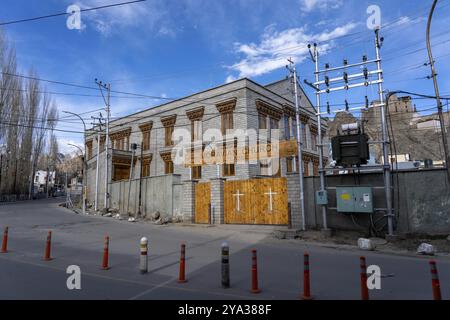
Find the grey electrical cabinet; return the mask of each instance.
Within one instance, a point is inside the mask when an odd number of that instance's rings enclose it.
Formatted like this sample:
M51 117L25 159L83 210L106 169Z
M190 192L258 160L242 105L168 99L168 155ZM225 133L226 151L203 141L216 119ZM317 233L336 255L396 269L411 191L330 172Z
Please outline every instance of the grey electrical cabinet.
M336 186L336 195L337 211L341 213L373 213L373 194L372 187L368 186Z
M319 205L328 205L328 201L327 192L326 190L319 190L321 191L316 191L316 204Z

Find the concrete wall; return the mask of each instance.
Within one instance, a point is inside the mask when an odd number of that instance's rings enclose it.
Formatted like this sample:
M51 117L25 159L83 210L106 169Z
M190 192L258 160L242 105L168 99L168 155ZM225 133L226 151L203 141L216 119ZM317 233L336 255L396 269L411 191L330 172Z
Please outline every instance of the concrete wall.
M436 169L434 170L398 171L398 183L396 174L393 175L394 191L394 205L397 216L395 220L396 232L402 234L450 234L450 188L446 178L445 170ZM383 173L365 173L359 175L355 174L332 176L327 176L327 182L328 192L329 208L327 212L328 226L333 229L368 231L370 223L369 214L354 214L354 219L349 215L339 213L331 208L336 207L336 197L334 187L341 185L353 185L358 184L368 186L383 186ZM305 199L306 225L310 228L322 229L322 215L320 206L315 205L315 191L320 189L319 177L305 177ZM289 201L291 202L294 227L298 227L301 222L300 217L299 200L291 195L295 193L298 194L299 183L297 174L289 174L288 179ZM382 209L386 207L384 189L374 189L374 208L381 209L372 216L377 228L383 228L386 223Z
M150 214L158 210L162 214L172 216L177 215L182 213L182 187L181 180L179 175L163 175L165 176L150 177L142 179L142 187L141 191L142 197L142 214ZM111 208L118 210L122 213L126 213L127 211L133 215L137 213L139 200L139 179L131 180L130 201L128 206L128 198L130 183L127 181L121 181L112 183L110 188L111 196Z

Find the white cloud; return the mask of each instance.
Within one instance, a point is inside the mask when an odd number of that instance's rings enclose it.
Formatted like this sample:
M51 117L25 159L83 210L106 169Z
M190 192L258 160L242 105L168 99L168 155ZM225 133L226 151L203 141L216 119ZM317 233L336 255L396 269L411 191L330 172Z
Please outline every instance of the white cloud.
M173 37L175 34L175 30L169 26L170 19L167 19L168 12L164 5L164 1L154 0L156 1L128 4L120 6L85 12L81 12L81 20L88 28L93 26L98 32L105 36L121 32L127 28L139 27L140 29L149 30L160 36L166 36ZM83 9L97 7L105 5L105 0L79 0L76 4Z
M301 10L301 11L306 12L310 12L317 9L322 10L336 9L342 6L343 4L343 0L300 0Z
M249 77L262 75L285 66L288 58L292 57L297 63L301 63L309 54L307 44L313 42L328 42L320 45L319 50L322 52L326 52L333 47L333 38L345 35L357 26L355 23L349 23L330 31L326 31L318 34L308 33L304 27L298 28L287 29L280 32L276 31L274 25L267 27L261 37L260 44L252 43L247 44L235 43L236 52L245 56L242 60L233 65L228 68L239 73L238 77ZM236 77L228 76L227 81Z

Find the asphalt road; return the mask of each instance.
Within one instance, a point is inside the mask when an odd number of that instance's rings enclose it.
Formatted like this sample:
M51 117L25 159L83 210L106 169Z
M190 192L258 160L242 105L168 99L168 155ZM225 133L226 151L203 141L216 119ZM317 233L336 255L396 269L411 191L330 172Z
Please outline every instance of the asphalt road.
M427 257L412 257L355 250L329 248L288 240L276 240L269 235L272 227L236 226L207 227L203 226L160 226L133 223L95 216L82 216L58 206L58 200L41 200L4 205L0 205L0 230L9 225L9 252L0 256L0 299L189 299L299 299L302 289L303 252L308 251L310 255L311 273L311 290L315 299L360 299L359 272L359 256L366 255L368 265L374 264L380 266L382 274L381 290L370 290L371 299L432 299L431 279ZM221 289L220 256L221 245L225 240L230 246L231 288ZM443 299L450 299L450 258L437 257ZM144 236L149 237L149 274L139 274L139 239ZM251 252L254 248L258 250L259 287L263 290L260 294L250 294L251 266ZM66 268L71 265L78 265L81 270L81 290L68 290ZM181 242L186 242L186 270L188 282L184 284L177 283L179 264L180 246ZM105 271L100 268L105 234L110 236L110 270ZM48 230L53 230L52 261L43 261L45 241Z

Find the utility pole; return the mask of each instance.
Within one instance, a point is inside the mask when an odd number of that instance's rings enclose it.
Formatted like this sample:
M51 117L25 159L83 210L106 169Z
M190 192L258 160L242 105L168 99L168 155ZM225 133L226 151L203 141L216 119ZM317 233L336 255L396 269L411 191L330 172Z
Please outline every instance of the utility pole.
M325 171L323 165L323 143L322 139L321 106L321 99L319 91L320 86L321 85L317 84L316 91L316 103L318 135L319 159L319 164L320 186L320 191L324 193L326 192L325 175ZM316 42L313 46L313 51L311 54L311 45L307 45L310 52L311 57L315 64L315 79L316 83L319 82L319 54ZM325 205L322 205L323 232L329 232L327 221L327 209Z
M141 216L142 214L142 185L143 167L143 141L144 143L143 139L141 142L140 155L140 167L139 186L139 191L138 210L138 216Z
M440 97L439 87L437 81L437 74L435 70L434 61L431 48L430 37L430 33L431 23L434 11L438 0L434 0L431 10L429 14L427 25L426 38L428 54L429 58L429 62L431 69L432 74L431 76L433 80L438 112L439 119L442 136L443 147L447 172L447 178L450 183L450 157L448 147L446 128L442 110L443 109Z
M389 237L394 235L393 226L393 219L394 215L392 207L392 196L391 173L391 167L388 148L388 143L389 145L386 117L386 104L384 100L383 85L382 87L383 77L382 72L377 72L378 82L378 87L379 101L381 112L381 128L382 132L383 148L383 168L385 191L386 203L387 211L388 233ZM376 39L375 37L376 60L377 69L382 71L381 61L380 48L381 50L382 40L380 42L379 30L381 29L376 29L375 31Z
M128 218L130 214L129 210L129 206L131 194L131 185L134 173L134 160L135 152L137 148L137 144L133 143L131 145L132 153L130 169L128 192L127 207L127 212Z
M110 156L109 155L109 133L110 111L110 84L105 84L101 81L95 80L96 84L98 85L106 106L105 110L106 112L106 126L105 149L105 183L104 204L104 208L105 212L108 212L109 206L109 161ZM106 91L106 98L103 93L103 89L107 90Z
M305 213L304 194L304 179L303 160L302 156L303 140L302 131L300 127L300 110L298 98L298 88L296 66L292 60L288 58L288 62L291 64L288 67L291 77L293 77L293 83L294 89L293 91L295 104L296 116L297 145L298 151L299 178L300 192L300 205L302 221L302 230L306 231Z
M344 59L343 65L335 67L325 64L325 69L319 71L319 55L316 43L312 52L309 44L311 58L315 63L315 83L310 83L305 80L305 83L314 89L316 93L317 120L319 127L321 124L321 115L330 114L329 105L326 112L321 113L321 106L320 95L340 91L347 91L354 88L367 87L374 85L378 85L379 103L371 107L377 107L381 109L380 116L381 119L382 141L378 142L382 144L383 160L382 168L384 177L384 186L386 202L386 213L388 228L388 236L394 236L393 231L393 220L394 216L392 206L391 166L389 162L388 143L389 145L386 117L386 103L384 102L383 85L382 87L383 80L380 51L383 39L379 37L379 28L375 32L375 44L376 58L372 60L368 60L366 55L364 55L362 61L350 64L347 59ZM319 169L320 173L321 191L325 192L326 188L325 183L325 171L323 167L323 144L321 130L319 130L318 134L320 157ZM334 113L354 111L358 111L369 108L368 99L366 95L366 105L359 107L349 108L347 100L345 109L331 111ZM324 230L327 230L326 209L326 205L322 205L322 209ZM363 72L348 74L347 69L359 68L363 67ZM342 76L329 78L329 73L334 73L339 71L342 72ZM376 64L376 70L369 70L367 65ZM344 82L343 85L333 86L331 84ZM319 80L319 75L324 74L323 80ZM370 79L376 75L376 80ZM326 86L323 90L320 85ZM363 81L358 81L363 77Z
M96 158L96 171L95 190L94 211L97 212L98 210L98 205L99 185L99 166L100 156L99 158L100 152L100 146L102 127L102 114L100 113L98 120L97 142L97 148L96 153L97 151ZM92 117L94 119L94 123L93 124L95 128L95 121L97 118Z

